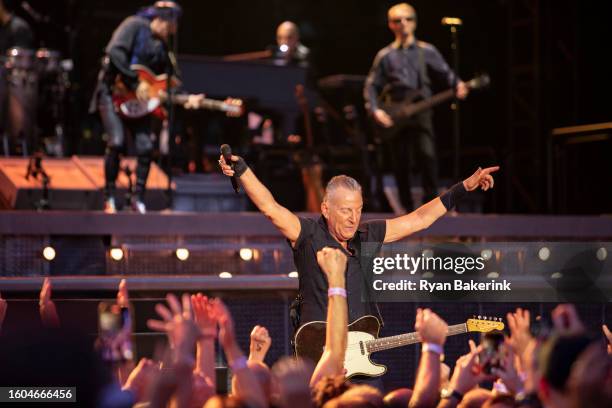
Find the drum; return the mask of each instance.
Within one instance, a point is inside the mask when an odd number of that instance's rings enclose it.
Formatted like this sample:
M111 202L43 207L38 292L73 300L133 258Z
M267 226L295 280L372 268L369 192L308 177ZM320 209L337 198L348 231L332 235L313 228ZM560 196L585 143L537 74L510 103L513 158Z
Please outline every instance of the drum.
M37 68L40 74L53 74L58 73L61 69L61 55L59 51L49 49L45 48L41 48L36 51Z

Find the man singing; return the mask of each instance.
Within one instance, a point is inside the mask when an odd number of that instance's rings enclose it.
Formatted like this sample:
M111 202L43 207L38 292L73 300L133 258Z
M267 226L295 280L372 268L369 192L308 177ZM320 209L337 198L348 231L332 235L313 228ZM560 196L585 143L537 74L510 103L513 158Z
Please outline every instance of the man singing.
M108 139L104 168L105 172L105 212L116 213L115 196L115 185L119 170L120 154L123 148L126 129L133 135L137 157L135 194L132 199L132 208L139 213L146 213L144 198L147 177L149 172L153 147L152 137L152 119L150 115L137 119L122 119L115 110L112 100L112 94L117 78L129 89L135 91L139 100L146 101L149 97L149 84L139 80L137 73L130 68L134 64L144 65L156 74L170 74L174 72L169 56L167 44L170 36L176 32L178 18L182 12L180 6L173 1L157 1L153 6L146 8L139 13L124 20L114 32L105 50L105 55L91 106L89 111L99 110Z
M417 95L423 99L432 95L431 80L444 87L455 88L458 99L464 99L468 93L468 88L449 67L439 52L433 45L417 40L414 33L416 28L416 13L413 7L406 3L400 3L388 9L388 26L395 36L395 40L389 45L379 51L375 58L364 87L364 95L366 107L378 124L383 127L392 135L389 139L389 152L401 202L404 208L409 211L413 209L410 181L410 174L413 157L421 171L424 195L423 202L433 199L437 194L437 162L431 110L416 115L405 125L396 127L392 119L379 105L380 97L389 98L394 101L400 101L409 95Z
M238 178L248 196L262 213L268 218L288 240L293 251L295 264L299 275L299 292L302 298L300 310L301 318L298 325L313 321L326 321L328 287L326 279L317 262L317 252L326 247L340 249L348 258L346 273L346 284L349 318L349 323L367 314L372 314L369 303L360 300L365 276L363 271L371 270L371 262L377 251L364 254L360 244L365 243L380 245L399 240L428 227L456 204L463 196L480 187L485 191L493 187L494 181L490 173L497 171L500 167L479 168L472 176L450 188L447 192L405 215L387 220L376 220L360 223L363 204L361 185L353 178L343 175L332 178L326 186L325 196L321 206L321 217L317 220L297 216L276 202L269 190L260 182L241 157L231 156L232 167L221 157L219 163L224 174Z

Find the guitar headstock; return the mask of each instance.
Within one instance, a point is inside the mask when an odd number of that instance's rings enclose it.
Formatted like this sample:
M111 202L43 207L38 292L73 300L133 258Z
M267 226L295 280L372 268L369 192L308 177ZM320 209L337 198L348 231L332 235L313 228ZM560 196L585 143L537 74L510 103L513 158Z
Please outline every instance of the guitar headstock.
M473 79L467 82L467 86L471 89L481 89L486 87L490 85L490 78L488 74L487 73L483 73L473 78Z
M477 318L475 317L466 321L467 331L470 332L479 332L484 333L489 332L495 330L503 330L505 326L501 318L481 316L477 316Z
M227 105L226 108L226 115L230 117L239 117L243 115L245 110L244 103L242 99L234 98L229 97L223 102Z

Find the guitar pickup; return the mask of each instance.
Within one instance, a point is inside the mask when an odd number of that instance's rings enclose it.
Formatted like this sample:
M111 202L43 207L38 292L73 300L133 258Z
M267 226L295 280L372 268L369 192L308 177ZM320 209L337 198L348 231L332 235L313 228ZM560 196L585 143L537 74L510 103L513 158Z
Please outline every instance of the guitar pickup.
M360 341L359 344L362 356L363 355L365 355L365 353L363 341Z

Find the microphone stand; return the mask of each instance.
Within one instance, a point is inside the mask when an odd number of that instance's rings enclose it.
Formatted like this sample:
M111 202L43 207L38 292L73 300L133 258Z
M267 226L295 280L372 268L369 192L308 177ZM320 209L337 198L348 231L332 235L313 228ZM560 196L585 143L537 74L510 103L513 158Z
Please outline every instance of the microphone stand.
M31 175L36 180L40 174L42 185L42 198L33 204L37 211L50 210L49 189L50 178L42 166L42 159L43 157L42 152L38 152L30 157L25 178L27 181Z
M451 109L453 110L453 180L458 180L460 177L460 118L459 101L457 97L455 97L451 105ZM459 78L459 47L458 28L462 23L461 19L446 17L442 19L442 24L450 27L451 39L452 64L455 75Z

